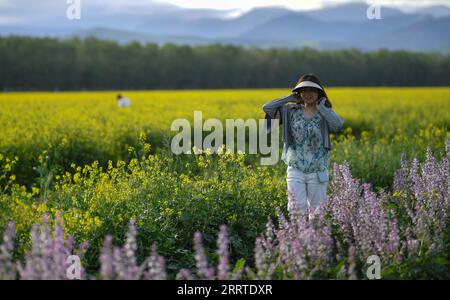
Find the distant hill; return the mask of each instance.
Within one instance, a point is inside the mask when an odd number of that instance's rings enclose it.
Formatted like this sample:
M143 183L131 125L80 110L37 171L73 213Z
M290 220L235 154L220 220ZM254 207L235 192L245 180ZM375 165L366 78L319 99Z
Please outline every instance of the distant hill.
M367 20L367 5L363 3L353 3L349 4L327 7L322 9L314 10L307 12L308 15L316 19L319 19L323 21L334 21L357 22L362 22ZM381 7L381 13L383 18L402 15L403 14L400 10L387 7Z
M198 44L208 44L210 40L208 40L193 36L182 35L178 36L174 35L152 35L135 32L114 29L108 28L97 27L92 29L86 30L82 30L77 32L76 36L81 38L94 37L101 39L108 40L116 41L122 44L130 43L135 41L142 43L150 43L163 44L167 43L184 44L200 45Z

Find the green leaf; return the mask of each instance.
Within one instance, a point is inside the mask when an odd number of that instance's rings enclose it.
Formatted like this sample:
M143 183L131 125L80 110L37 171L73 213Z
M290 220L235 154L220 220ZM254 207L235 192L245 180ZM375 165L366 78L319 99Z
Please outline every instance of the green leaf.
M243 258L242 258L237 261L233 270L233 273L235 273L239 271L244 268L245 264L246 264L246 260Z

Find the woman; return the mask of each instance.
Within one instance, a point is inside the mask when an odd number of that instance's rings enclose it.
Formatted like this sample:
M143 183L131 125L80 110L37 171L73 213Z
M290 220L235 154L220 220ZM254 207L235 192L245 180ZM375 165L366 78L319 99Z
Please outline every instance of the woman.
M323 87L318 77L312 74L306 74L301 77L289 96L276 99L262 106L267 118L268 133L270 130L270 120L277 117L282 125L283 148L282 159L287 165L287 189L303 213L307 206L315 207L326 201L326 194L329 177L328 167L329 161L328 153L331 149L329 133L340 131L345 120L335 113Z

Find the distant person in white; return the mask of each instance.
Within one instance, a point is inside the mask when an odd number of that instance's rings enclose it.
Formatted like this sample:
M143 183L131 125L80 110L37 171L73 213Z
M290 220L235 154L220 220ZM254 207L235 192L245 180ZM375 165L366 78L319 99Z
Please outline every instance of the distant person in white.
M124 97L120 94L117 95L118 106L121 107L129 107L131 106L131 102L128 98Z

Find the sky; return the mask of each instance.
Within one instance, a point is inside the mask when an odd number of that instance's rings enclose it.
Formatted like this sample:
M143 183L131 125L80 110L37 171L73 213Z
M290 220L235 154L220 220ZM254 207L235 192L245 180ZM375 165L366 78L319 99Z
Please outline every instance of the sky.
M371 2L364 0L225 0L227 1L219 0L161 0L158 2L165 2L188 8L202 8L225 9L233 9L248 10L254 7L270 6L277 5L284 6L296 10L304 10L321 8L325 6L341 4L351 2ZM402 7L406 5L415 7L443 4L450 6L450 0L372 0L382 5Z
M374 1L383 5L394 5L399 7L407 5L410 6L427 6L437 4L442 4L450 6L450 0L79 0L83 3L85 1L89 1L89 3L97 3L105 5L114 6L143 5L153 3L155 2L175 5L188 8L201 8L224 9L234 9L247 10L256 7L271 6L275 5L284 6L296 10L321 8L325 6L341 4L351 2L366 2ZM32 5L29 0L25 1L17 0L0 0L0 9L6 5L12 5L17 6ZM55 0L66 4L67 0ZM33 2L47 2L44 0L32 1Z
M274 6L283 6L295 10L305 10L318 9L323 7L342 4L352 2L367 3L373 1L382 5L390 6L394 6L405 11L411 10L411 7L416 7L440 4L444 4L450 7L450 0L80 0L82 8L89 8L84 11L113 11L121 13L142 14L157 14L178 7L229 10L219 13L229 17L235 17L255 7ZM0 26L16 23L25 23L32 20L45 20L57 13L64 17L63 13L66 9L68 0L0 0Z

